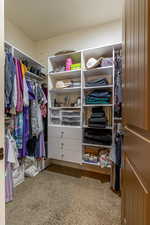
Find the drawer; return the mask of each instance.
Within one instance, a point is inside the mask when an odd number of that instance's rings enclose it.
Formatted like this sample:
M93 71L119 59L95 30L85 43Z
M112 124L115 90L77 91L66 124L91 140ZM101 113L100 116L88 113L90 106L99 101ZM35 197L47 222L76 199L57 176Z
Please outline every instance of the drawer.
M68 128L62 127L62 132L61 130L62 133L62 137L64 138L66 138L71 139L69 138L74 139L80 139L81 141L82 137L82 129L80 128Z
M82 145L81 141L77 139L72 139L64 138L62 139L61 140L61 145L65 151L66 148L69 152L70 151L81 152L82 150Z
M49 139L51 137L57 138L61 138L62 136L62 132L61 134L62 128L60 127L53 127L49 126L48 129L48 135Z
M50 139L49 137L48 144L48 158L56 159L60 160L58 159L61 159L61 153L62 155L61 150L61 144L60 139L51 137Z
M64 161L78 163L80 163L78 164L82 163L82 150L81 152L77 151L71 151L67 149L65 149L64 152L64 154L62 158Z

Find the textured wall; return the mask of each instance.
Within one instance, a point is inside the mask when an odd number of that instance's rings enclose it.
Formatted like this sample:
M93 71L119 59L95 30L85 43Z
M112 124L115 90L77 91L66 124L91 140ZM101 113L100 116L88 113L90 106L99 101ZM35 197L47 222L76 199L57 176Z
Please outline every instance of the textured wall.
M47 65L47 60L48 56L53 55L58 51L68 49L74 49L78 50L95 47L111 43L118 42L122 41L122 24L120 20L111 23L102 25L87 29L83 30L79 30L75 32L69 33L46 40L40 41L37 42L37 52L38 60Z
M28 37L20 28L13 24L9 20L5 18L5 40L9 42L13 45L19 49L23 51L27 54L36 59L36 43L29 38Z

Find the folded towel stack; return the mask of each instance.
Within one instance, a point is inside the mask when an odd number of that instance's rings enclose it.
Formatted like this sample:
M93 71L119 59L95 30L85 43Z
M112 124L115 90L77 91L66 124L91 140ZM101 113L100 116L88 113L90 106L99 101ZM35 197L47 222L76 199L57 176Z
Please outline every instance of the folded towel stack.
M86 104L109 104L111 101L111 92L109 91L99 90L95 90L93 91L86 96L85 101Z

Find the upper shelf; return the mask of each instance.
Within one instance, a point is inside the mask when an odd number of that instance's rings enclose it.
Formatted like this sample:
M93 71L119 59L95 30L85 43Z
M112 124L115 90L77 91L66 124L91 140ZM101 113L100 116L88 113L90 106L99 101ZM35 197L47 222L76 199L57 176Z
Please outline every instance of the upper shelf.
M8 42L5 42L5 51L9 50L9 52L10 52L16 57L21 60L25 60L28 61L28 62L30 65L35 67L39 69L44 68L45 68L45 66L41 64L41 63L34 59L30 56L14 46Z
M63 93L69 93L80 92L81 91L81 87L72 87L68 88L54 88L49 91L51 92L60 94Z
M53 73L49 73L50 77L56 79L54 80L58 80L62 79L63 81L63 79L76 78L81 76L81 70L73 70L69 71L62 71Z
M84 74L88 76L103 75L112 75L113 73L113 66L109 66L105 67L100 67L87 70L84 70Z
M46 78L48 77L44 76L37 75L31 72L27 71L26 74L28 78L32 78L36 80L43 81L48 79Z

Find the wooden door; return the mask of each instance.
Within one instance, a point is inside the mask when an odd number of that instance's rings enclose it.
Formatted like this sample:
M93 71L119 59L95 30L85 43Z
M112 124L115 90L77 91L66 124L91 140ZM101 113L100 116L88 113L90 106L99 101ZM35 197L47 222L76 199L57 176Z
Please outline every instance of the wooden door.
M124 153L124 163L122 181L122 187L123 191L122 196L122 225L150 225L150 0L124 0L123 32L123 77L124 97L123 114L125 131L124 146L123 145Z
M5 179L4 178L4 161L2 153L4 146L4 0L1 0L0 3L0 225L5 225L5 198L4 183Z

